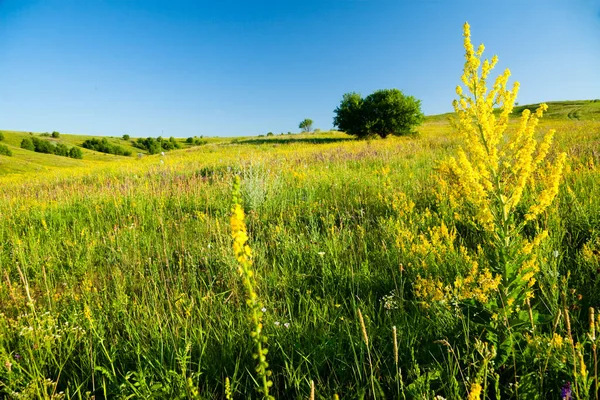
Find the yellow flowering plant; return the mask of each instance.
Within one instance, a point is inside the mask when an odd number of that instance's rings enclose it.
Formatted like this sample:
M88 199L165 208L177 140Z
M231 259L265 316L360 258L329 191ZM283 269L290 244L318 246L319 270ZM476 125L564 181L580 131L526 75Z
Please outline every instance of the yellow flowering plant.
M247 299L246 300L249 311L249 315L252 325L252 330L250 335L256 347L256 351L253 356L257 361L256 372L260 382L259 390L265 399L274 399L268 392L273 383L269 378L271 374L266 357L268 350L266 347L267 337L263 334L262 311L263 307L255 290L256 285L254 273L252 266L252 253L251 249L247 243L248 239L244 210L241 204L241 186L239 176L236 176L234 181L233 190L233 202L230 220L232 239L233 237L233 250L237 263L237 270L241 278Z
M461 78L463 85L456 88L458 99L453 101L456 117L451 122L464 141L456 156L450 158L439 167L442 186L448 200L464 223L475 228L486 237L483 244L491 258L490 266L493 272L502 276L498 307L509 313L517 306L523 306L533 295L533 288L539 268L537 250L548 233L543 230L529 240L523 235L524 228L548 208L557 194L566 158L565 152L556 155L551 163L549 156L555 130L549 130L540 141L535 132L541 117L548 107L542 103L534 113L524 110L515 129L509 126L509 118L513 110L519 87L518 81L508 88L509 69L497 76L490 90L487 85L490 74L498 61L497 56L482 61L484 46L480 45L476 51L472 43L469 23L464 24L465 61L463 74Z
M418 278L415 284L415 294L425 301L438 300L446 304L451 300L474 310L472 321L482 325L486 339L494 350L496 368L505 367L516 380L518 372L509 367L508 360L517 356L516 350L527 332L534 330L539 317L531 303L539 275L541 262L540 247L549 233L540 227L539 216L547 210L557 195L566 161L566 153L550 154L555 130L548 130L541 138L535 133L540 119L548 108L546 104L541 104L535 112L525 109L517 122L510 121L519 89L518 81L509 87L509 69L497 75L492 85L488 88L488 80L499 58L483 59L484 45L475 49L471 41L470 25L465 22L464 29L465 64L460 86L455 89L459 98L453 101L455 116L452 121L452 126L462 139L456 155L440 163L438 167L441 207L449 206L458 226L476 233L471 236L475 242L470 244L468 237L460 237L469 249L463 258L472 266L450 284L445 284L437 278ZM480 390L473 384L468 398L479 398Z

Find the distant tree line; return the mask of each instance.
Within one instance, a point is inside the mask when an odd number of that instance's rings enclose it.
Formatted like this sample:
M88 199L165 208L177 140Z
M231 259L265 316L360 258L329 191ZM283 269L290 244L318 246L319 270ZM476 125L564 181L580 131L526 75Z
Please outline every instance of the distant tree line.
M40 153L51 154L73 158L78 159L82 159L83 155L82 151L77 147L73 147L69 148L65 145L61 143L55 144L46 140L43 140L36 137L29 138L24 138L21 143L20 147L24 149L34 151Z
M190 137L186 139L186 143L192 145L197 145L195 146L204 145L208 143L208 141L207 140L203 140L203 136L199 137L201 138L195 137Z
M181 144L173 137L171 137L167 140L161 137L155 138L147 137L149 138L140 138L133 142L133 146L140 149L145 150L150 154L157 154L163 151L167 151L181 148Z
M118 155L131 156L132 152L118 145L112 144L105 138L100 139L96 138L92 138L84 141L82 145L84 148L104 153Z

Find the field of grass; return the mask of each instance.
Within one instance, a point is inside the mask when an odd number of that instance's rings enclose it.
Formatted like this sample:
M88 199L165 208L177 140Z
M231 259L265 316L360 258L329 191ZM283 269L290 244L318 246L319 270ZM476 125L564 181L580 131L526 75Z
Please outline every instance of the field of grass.
M566 150L569 160L557 199L524 233L531 241L538 231L548 230L548 238L541 244L530 326L526 304L520 304L528 326L517 341L492 346L494 336L480 319L490 318L476 301L451 303L423 295L423 278L435 278L448 287L471 277L474 257L483 268L492 265L482 233L455 216L457 211L444 200L439 184L439 161L455 154L460 139L444 118L432 118L420 128L420 136L358 142L341 133L235 139L172 152L165 157L119 157L84 151L83 161L18 150L22 133L6 132L5 137L16 156L0 158L0 318L0 396L11 398L225 398L227 377L235 399L257 397L254 352L244 292L233 253L229 220L234 177L239 176L258 295L264 307L263 326L273 384L271 394L278 398L309 398L313 381L316 398L435 398L467 398L476 380L486 379L484 398L558 398L566 382L593 389L595 341L589 335L589 307L600 307L600 122L581 114L579 119L553 117L542 122L537 132L558 129L551 155ZM74 145L85 138L61 134L61 140ZM509 361L500 358L508 345L517 346Z
M109 162L122 162L136 158L137 154L147 155L147 151L134 147L132 142L137 138L126 140L121 138L105 137L110 144L119 146L131 152L133 156L129 157L98 152L81 147L84 141L96 137L83 135L62 134L57 139L42 136L38 133L11 131L0 131L6 137L0 143L7 146L14 155L11 157L0 155L0 176L18 173L21 174L30 172L35 174L44 171L51 171L62 168L72 169L77 167L90 168ZM314 143L325 143L351 139L350 136L337 132L323 132L321 133L265 136L257 137L223 138L214 137L202 138L203 146L226 145L233 143L260 144ZM32 136L38 137L56 144L61 143L69 147L75 146L80 147L83 153L83 159L79 160L52 154L38 153L20 148L21 141ZM186 150L195 147L186 143L184 139L178 139L179 144ZM159 155L153 155L155 162L159 162Z

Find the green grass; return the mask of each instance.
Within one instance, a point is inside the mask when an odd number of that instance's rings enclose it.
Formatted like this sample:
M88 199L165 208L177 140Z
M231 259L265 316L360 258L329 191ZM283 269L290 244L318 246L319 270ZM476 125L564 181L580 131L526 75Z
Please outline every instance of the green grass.
M341 133L328 133L212 140L208 145L170 152L162 164L159 157L118 157L85 151L83 161L29 152L17 147L25 133L5 132L6 142L16 155L0 158L0 257L0 398L58 398L61 390L67 398L223 398L225 377L231 380L235 399L255 398L253 347L243 292L232 253L229 220L232 184L236 175L242 178L242 196L256 273L258 295L265 306L264 326L274 384L271 392L278 398L308 398L313 380L318 398L373 398L373 385L378 398L466 398L469 383L461 377L476 378L482 359L474 343L460 342L466 329L486 340L469 308L424 307L415 294L416 279L434 274L450 282L466 273L469 267L458 249L460 245L476 248L478 233L457 220L438 195L436 162L455 153L457 139L447 123L440 118L427 121L417 136L358 142ZM548 229L551 235L543 247L544 273L540 276L533 308L541 314L535 338L545 350L553 331L565 338L564 318L556 317L563 304L570 307L574 337L583 343L589 372L593 364L587 333L588 307L600 306L600 167L600 122L556 118L544 121L539 130L557 129L557 148L569 151L569 168L556 202L532 229ZM533 340L519 361L520 390L546 398L558 398L562 384L573 379L567 345L549 354ZM456 234L453 250L432 245L442 222ZM510 397L512 375L497 377L503 397ZM89 137L60 135L63 142L74 146ZM360 308L370 342L367 349L357 315ZM546 360L548 365L542 386L533 378ZM399 363L394 363L393 327L397 330Z
M546 102L549 108L545 114L545 118L556 119L581 120L586 121L590 120L595 121L600 121L600 98L593 100L563 101L554 101ZM539 107L540 103L535 104L519 105L514 107L512 115L515 118L521 115L523 110L528 109L533 112ZM446 113L437 115L427 116L425 120L430 123L437 122L444 122L454 113Z
M91 167L98 163L117 162L136 157L139 153L146 155L146 151L134 147L132 143L136 138L125 140L121 138L105 137L109 142L132 152L132 157L112 155L86 149L80 146L86 140L95 136L84 135L60 134L59 138L44 137L37 133L13 131L1 131L6 138L1 142L8 146L13 153L12 157L8 158L0 155L0 175L19 173L32 173L60 168ZM49 154L38 153L20 148L21 141L25 138L31 137L32 135L51 142L64 144L69 147L76 146L80 147L83 153L83 160L76 160L65 157ZM229 139L211 138L205 138L207 144L220 143ZM184 149L193 147L186 143L184 139L178 139Z

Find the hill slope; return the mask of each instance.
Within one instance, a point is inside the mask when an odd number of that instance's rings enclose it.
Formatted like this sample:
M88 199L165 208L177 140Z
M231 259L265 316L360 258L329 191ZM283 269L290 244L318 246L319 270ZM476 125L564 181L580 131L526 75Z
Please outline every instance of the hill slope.
M545 118L571 120L595 120L600 121L600 98L593 100L556 101L545 102L549 107L544 117ZM539 107L540 103L535 104L519 105L514 108L512 116L517 118L526 109L533 111ZM433 122L446 121L449 116L453 115L453 113L442 114L427 116L425 122Z
M87 139L95 138L91 136L63 134L57 139L27 132L9 131L1 131L4 135L5 139L0 143L6 145L12 152L14 156L10 157L0 155L0 175L41 171L59 168L86 167L103 163L124 160L133 158L106 154L82 148L81 144ZM252 145L269 144L308 143L322 143L338 142L352 138L342 133L325 132L320 134L264 137L226 138L215 138L203 139L209 143L221 144L236 143L243 143ZM549 108L544 119L555 120L573 121L582 120L589 121L593 120L600 121L600 99L595 100L565 101L547 102ZM33 136L58 144L62 143L68 147L77 146L83 150L83 160L78 160L55 155L38 153L20 148L22 139ZM448 119L453 113L426 116L424 130L430 130L447 123ZM111 144L120 146L134 154L144 151L134 147L131 140L123 140L122 138L105 137ZM515 106L513 117L519 116L524 109L535 110L540 104ZM177 139L186 148L190 147L181 139Z

